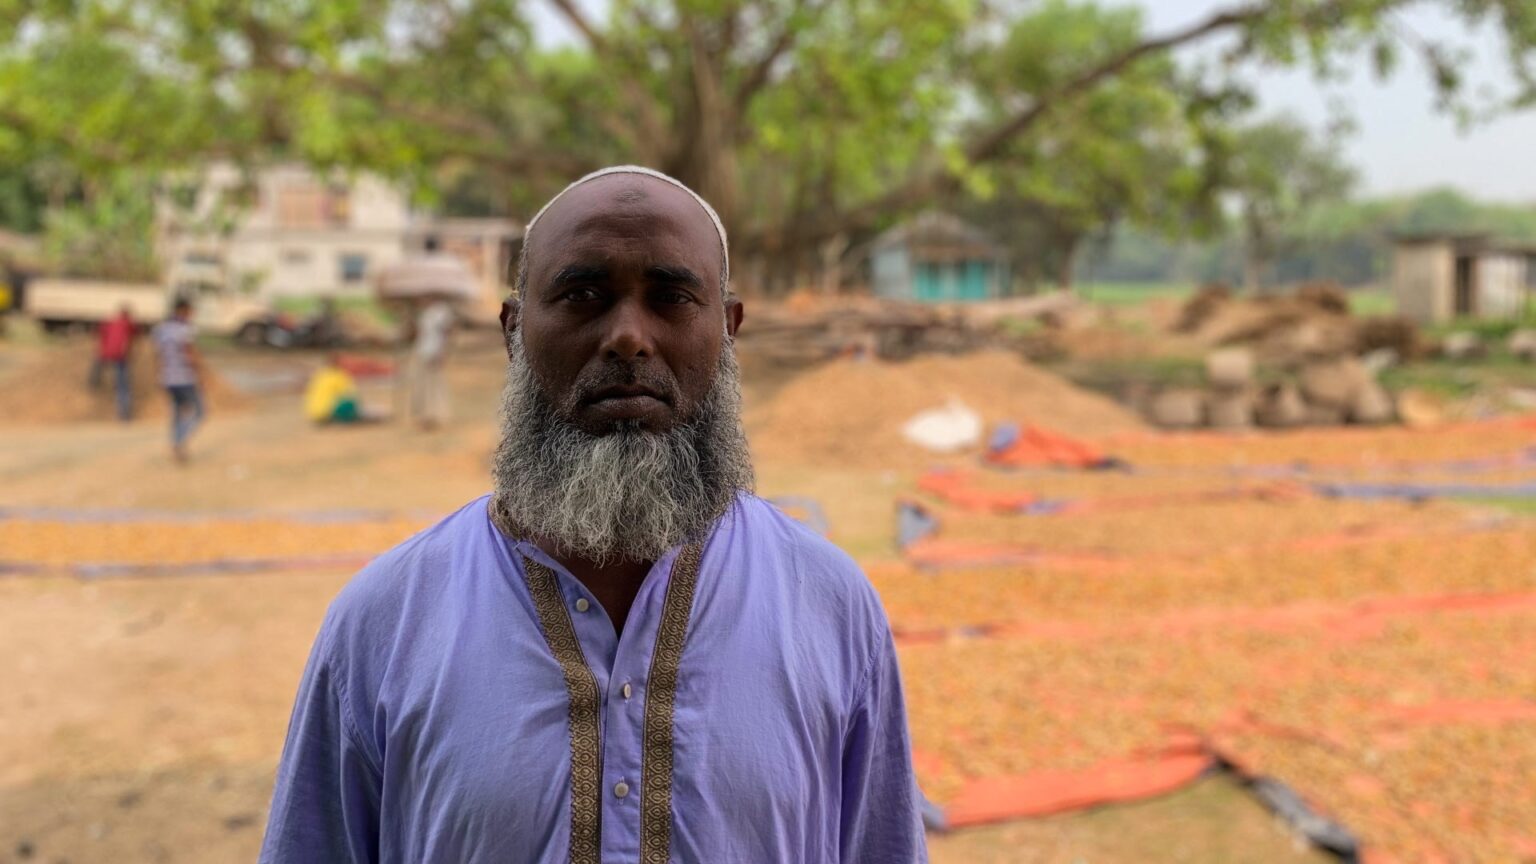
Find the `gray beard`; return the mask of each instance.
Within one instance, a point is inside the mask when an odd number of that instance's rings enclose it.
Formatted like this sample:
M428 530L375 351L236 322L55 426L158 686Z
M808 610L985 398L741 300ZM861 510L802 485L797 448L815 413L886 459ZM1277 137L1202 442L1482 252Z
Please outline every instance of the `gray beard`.
M599 564L655 561L674 546L705 538L713 525L729 508L740 491L753 489L753 475L746 437L740 421L739 368L731 344L723 346L713 384L690 418L665 432L648 432L627 421L605 435L593 435L569 423L546 396L526 360L520 331L514 331L508 377L503 396L503 432L494 456L494 512L505 528L524 538L541 537L552 541L562 555L576 556Z

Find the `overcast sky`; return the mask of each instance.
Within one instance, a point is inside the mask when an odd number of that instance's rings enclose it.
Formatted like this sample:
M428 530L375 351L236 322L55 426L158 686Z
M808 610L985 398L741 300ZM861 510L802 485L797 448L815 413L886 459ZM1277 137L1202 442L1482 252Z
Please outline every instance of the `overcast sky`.
M1357 71L1345 82L1320 84L1307 72L1260 70L1251 76L1261 96L1261 111L1290 111L1321 127L1328 120L1330 100L1340 101L1357 124L1354 133L1344 141L1347 159L1360 172L1362 191L1373 194L1410 191L1438 185L1452 185L1484 198L1536 204L1536 111L1509 114L1461 133L1452 118L1435 110L1432 87L1426 74L1405 55L1396 73L1384 84L1377 81L1367 57L1360 60ZM1503 39L1494 27L1472 32L1438 14L1403 15L1406 24L1419 34L1450 38L1475 52L1474 60L1462 69L1469 85L1509 93L1514 81L1502 64ZM1208 16L1219 5L1208 0L1141 0L1154 33L1174 29Z
M1345 81L1318 83L1308 72L1266 69L1255 70L1248 76L1259 92L1261 113L1291 112L1321 129L1328 121L1331 105L1340 105L1355 121L1355 131L1343 141L1346 158L1360 173L1361 191L1367 194L1396 193L1443 185L1456 186L1478 197L1536 204L1536 110L1506 116L1462 132L1450 116L1435 111L1432 87L1423 71L1405 55L1398 71L1385 84L1377 81L1365 57L1358 62L1359 69ZM1458 43L1474 50L1476 57L1463 71L1471 85L1508 93L1513 81L1502 66L1502 40L1494 27L1472 32L1437 14L1412 14L1403 18L1417 33L1442 37L1452 33ZM1147 13L1149 31L1159 33L1178 28L1233 4L1237 0L1138 0ZM535 3L537 25L546 38L563 42L573 34L541 3ZM585 0L581 4L600 16L606 0Z

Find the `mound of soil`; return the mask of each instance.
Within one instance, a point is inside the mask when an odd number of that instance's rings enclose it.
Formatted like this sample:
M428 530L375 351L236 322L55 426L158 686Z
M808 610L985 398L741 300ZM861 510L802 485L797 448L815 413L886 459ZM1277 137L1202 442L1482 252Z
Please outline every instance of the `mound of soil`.
M81 341L66 347L49 348L7 370L0 380L0 425L34 425L115 420L115 371L103 369L99 387L93 390L89 385L94 345ZM151 347L142 340L134 347L130 362L130 382L135 420L167 417L169 400L156 378L156 369ZM211 413L223 413L244 408L244 398L212 369L205 372L202 393L206 409Z
M1091 437L1146 428L1135 415L1106 398L1085 391L1004 351L989 351L957 356L928 355L906 362L843 360L826 364L796 377L781 388L768 403L748 414L748 431L756 456L802 463L888 467L919 464L932 455L902 438L901 427L912 415L957 399L982 416L988 425L1005 421L1034 424L1077 437Z

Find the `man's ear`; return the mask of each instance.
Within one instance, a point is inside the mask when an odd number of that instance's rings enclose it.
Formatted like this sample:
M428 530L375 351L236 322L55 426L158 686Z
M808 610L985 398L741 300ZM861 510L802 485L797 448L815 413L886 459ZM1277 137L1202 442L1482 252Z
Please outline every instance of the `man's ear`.
M517 326L520 307L520 301L513 296L503 301L499 316L502 327L505 348L510 361L512 358L512 340Z
M734 339L744 318L744 304L738 299L732 298L727 301L725 310L726 318L726 327L728 335Z

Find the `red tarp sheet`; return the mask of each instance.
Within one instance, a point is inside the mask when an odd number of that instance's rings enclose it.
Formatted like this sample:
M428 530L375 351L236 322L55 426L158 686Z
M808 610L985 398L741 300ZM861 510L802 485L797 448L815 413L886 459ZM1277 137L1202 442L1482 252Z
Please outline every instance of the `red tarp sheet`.
M1214 758L1194 739L1172 743L1160 752L1104 762L1080 771L1044 770L1030 774L976 779L967 784L945 808L949 826L965 827L1019 818L1045 816L1106 804L1139 800L1175 791L1197 779L1214 765Z
M1087 443L1053 431L1032 425L1021 427L1017 437L1008 445L988 453L985 458L988 463L1002 467L1056 466L1063 467L1090 468L1104 465L1108 460L1106 454Z

